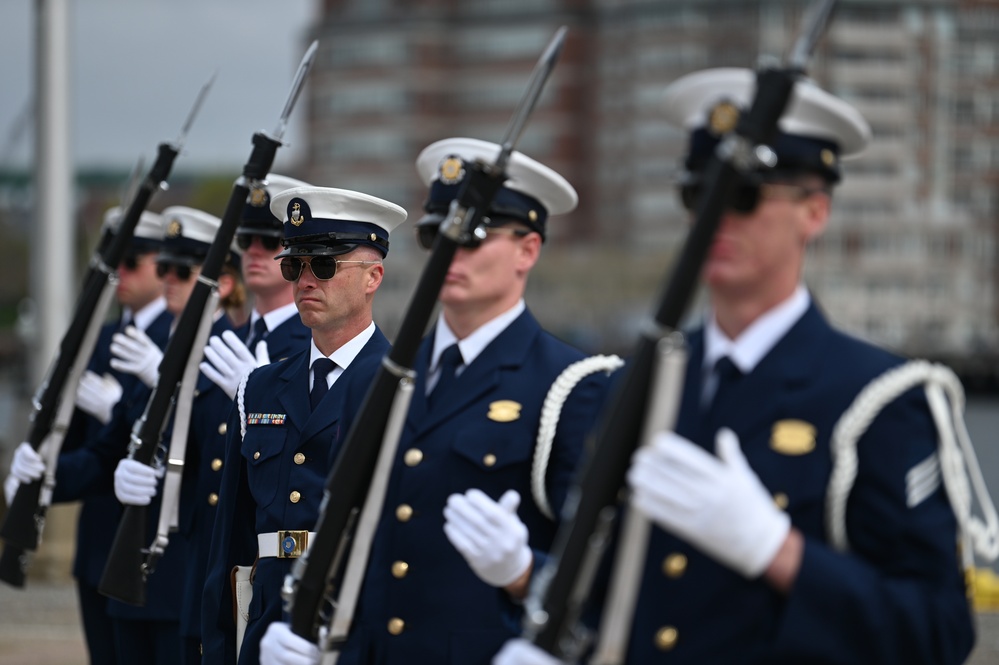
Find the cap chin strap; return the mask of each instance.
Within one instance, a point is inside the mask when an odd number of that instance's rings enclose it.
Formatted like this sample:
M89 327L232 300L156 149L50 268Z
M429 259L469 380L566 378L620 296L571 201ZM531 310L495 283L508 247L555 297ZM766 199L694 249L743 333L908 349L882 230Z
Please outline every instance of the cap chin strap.
M326 244L332 241L337 243L350 244L360 242L371 242L388 249L389 242L387 238L380 237L372 233L350 233L328 232L316 234L296 236L290 239L286 237L283 241L283 245L290 248L295 245L310 244Z

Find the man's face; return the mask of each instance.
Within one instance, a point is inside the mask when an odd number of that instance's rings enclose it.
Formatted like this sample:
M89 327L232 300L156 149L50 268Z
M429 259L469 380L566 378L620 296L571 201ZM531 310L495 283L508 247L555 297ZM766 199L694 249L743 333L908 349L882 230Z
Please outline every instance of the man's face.
M717 294L750 297L783 289L799 280L807 243L823 230L829 209L829 198L818 179L805 179L792 182L768 183L761 187L759 202L753 212L743 213L729 209L724 213L704 266L703 275L706 284Z
M192 266L179 265L167 263L159 263L159 271L163 276L163 280L165 287L165 297L167 305L167 310L175 316L180 315L193 291L201 269L200 265Z
M116 296L119 303L133 311L138 311L163 294L164 290L163 283L156 273L155 252L147 252L125 258L118 267L118 274L119 280L116 289Z
M456 312L475 311L484 312L499 307L505 307L511 300L520 298L525 287L527 274L537 259L540 237L535 233L524 234L522 230L511 227L487 229L488 235L477 249L459 248L453 259L438 299L445 308Z
M273 237L267 238L257 235L245 235L249 240L249 244L243 249L242 264L242 272L245 284L251 293L257 295L278 293L291 288L291 284L282 278L280 270L280 263L273 258L282 250L279 239ZM264 244L272 244L273 248L268 248Z
M339 261L332 279L320 280L315 277L310 266L304 266L297 280L293 282L294 298L303 324L315 331L335 331L346 327L361 318L370 317L370 301L381 282L383 271L380 254L374 250L360 248L334 257ZM309 263L314 257L301 257L304 263Z

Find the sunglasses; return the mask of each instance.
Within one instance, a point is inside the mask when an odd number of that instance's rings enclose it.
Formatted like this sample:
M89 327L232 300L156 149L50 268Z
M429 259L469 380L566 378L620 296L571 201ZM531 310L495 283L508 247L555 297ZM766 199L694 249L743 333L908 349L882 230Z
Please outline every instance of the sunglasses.
M750 214L756 209L760 202L767 200L786 200L796 202L801 201L814 194L821 193L828 193L828 189L820 187L808 187L804 185L789 183L767 182L759 183L743 183L737 186L730 196L726 208L742 214ZM696 212L704 188L699 184L681 186L681 199L684 206L689 212Z
M417 227L417 235L418 243L423 249L428 250L432 249L439 232L439 225L426 225ZM484 232L488 235L506 235L521 238L525 237L533 231L522 229L518 229L506 227L483 227ZM468 242L462 245L461 248L472 249L476 249L482 245L482 239L472 235Z
M125 269L129 271L135 271L140 264L140 257L131 253L122 258L119 264L119 269Z
M368 260L342 260L329 256L314 256L308 262L296 257L283 258L280 263L281 274L286 281L295 282L300 278L305 266L309 266L315 278L320 281L329 281L336 275L338 264L363 264L368 265L381 263L380 261Z
M192 274L192 267L188 265L163 262L157 262L156 269L156 273L159 278L164 279L171 271L175 274L178 280L182 281L186 281L190 279Z
M263 247L269 251L275 251L281 244L281 239L275 236L252 234L241 234L236 236L236 241L239 248L245 251L249 249L252 244L254 239L258 239Z

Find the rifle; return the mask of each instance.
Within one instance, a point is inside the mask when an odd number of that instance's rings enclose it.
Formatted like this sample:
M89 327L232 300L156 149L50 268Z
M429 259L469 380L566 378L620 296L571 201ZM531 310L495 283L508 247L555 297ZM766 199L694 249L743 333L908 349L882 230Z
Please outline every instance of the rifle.
M471 166L457 198L452 202L403 319L396 343L384 359L368 390L325 485L315 537L304 555L296 561L282 589L293 633L317 643L328 619L335 618L338 623L333 643L338 644L346 638L355 599L346 596L358 593L370 545L354 531L363 509L367 523L370 507L384 498L369 492L369 487L386 485L392 464L385 464L396 444L406 413L415 373L412 369L422 337L436 304L437 298L457 248L485 235L483 220L506 177L505 170L514 148L556 62L567 32L564 26L557 31L534 68L529 84L508 126L497 158L491 165L479 159ZM349 541L358 535L346 567L343 560ZM336 608L332 616L325 616L324 601ZM376 476L376 465L384 467L383 477ZM339 579L346 580L342 588L336 588ZM370 521L378 523L376 514Z
M319 43L314 41L305 54L294 79L275 131L271 134L256 132L252 138L253 150L231 192L219 228L202 265L200 274L165 350L159 369L160 375L143 414L133 427L129 449L130 458L151 466L161 463L155 459L163 429L176 400L176 394L189 364L198 365L217 300L218 279L240 220L250 191L263 188L293 108L314 60ZM145 583L165 549L165 543L154 541L149 548L142 548L147 534L147 515L149 506L126 505L124 509L98 589L101 594L140 607L146 602ZM184 460L169 459L167 465L175 473L180 473ZM196 348L199 354L191 356Z
M575 662L587 646L589 635L579 622L597 570L615 526L630 459L641 438L641 429L646 419L658 345L674 335L698 283L700 272L731 192L756 168L774 166L773 152L767 147L789 102L797 80L804 75L805 65L828 21L835 0L820 0L807 19L785 66L762 66L757 72L757 89L749 111L741 115L734 131L723 138L704 171L704 193L697 208L695 222L667 281L653 318L644 327L623 378L604 411L601 424L587 445L592 454L581 468L563 509L563 519L547 564L535 574L525 606L524 636L538 647L560 659Z
M5 545L0 561L0 580L17 587L23 587L30 554L38 547L55 483L55 465L75 406L75 389L95 345L99 330L112 299L117 278L116 269L126 252L142 213L156 190L164 188L175 158L180 152L192 124L207 93L214 81L213 76L201 89L176 141L159 145L157 159L149 173L136 190L129 206L114 230L110 227L103 230L97 249L89 264L69 328L61 340L59 353L34 397L30 431L26 440L34 449L43 451L47 469L43 479L19 486L0 530Z

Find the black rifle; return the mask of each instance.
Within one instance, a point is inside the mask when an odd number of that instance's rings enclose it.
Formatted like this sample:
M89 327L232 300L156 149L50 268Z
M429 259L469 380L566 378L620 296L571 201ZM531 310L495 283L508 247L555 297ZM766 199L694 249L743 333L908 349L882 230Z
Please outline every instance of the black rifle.
M508 127L495 162L489 164L479 159L471 166L457 198L452 203L408 307L393 347L384 359L368 390L325 485L315 537L304 555L297 560L282 590L290 616L291 631L316 643L321 625L331 616L325 616L324 602L335 606L339 590L334 582L341 577L347 543L352 539L356 519L363 508L368 489L372 484L376 463L382 446L391 409L397 393L416 378L412 368L424 333L455 252L474 238L483 239L485 235L483 220L505 179L507 163L560 53L566 30L564 26L556 33L534 69L530 82Z
M111 292L111 285L117 281L116 271L130 244L136 227L154 192L164 187L175 159L179 153L195 117L215 77L202 87L175 143L160 143L156 162L135 193L127 210L117 224L117 229L104 228L96 251L90 262L69 328L62 339L58 355L34 397L30 431L26 440L36 451L46 442L58 452L64 438L66 422L60 426L57 420L60 410L75 402L75 382L69 380L74 376L78 379L93 350L97 327L101 325ZM51 499L52 486L44 478L19 486L0 531L5 543L3 554L0 558L0 580L17 587L23 586L31 552L37 549L44 526L46 512ZM92 331L88 349L85 341L88 331Z
M302 60L273 136L260 131L252 136L253 149L240 177L235 181L218 230L205 258L194 288L165 349L159 369L160 375L142 416L134 425L129 448L131 458L151 466L157 464L155 456L182 377L194 351L201 352L195 343L204 318L212 316L221 272L251 189L261 189L278 150L289 117L314 59L318 43L314 41ZM156 563L163 550L159 547L143 548L147 534L147 517L149 506L126 505L124 509L98 589L104 595L134 605L144 605L146 600L145 583L147 576L155 570Z
M576 662L587 645L587 630L580 625L580 617L589 596L594 576L618 515L627 471L645 420L657 345L676 330L698 284L700 272L731 193L760 166L773 166L772 153L766 145L774 138L778 123L786 108L797 80L802 77L808 60L830 16L835 0L821 0L809 18L784 67L763 67L757 71L757 91L748 112L741 115L733 132L723 138L705 170L703 191L696 213L696 219L664 288L653 320L645 326L624 376L602 416L601 423L586 449L594 451L580 470L563 509L563 520L547 564L535 574L525 606L524 633L536 646L564 661Z

